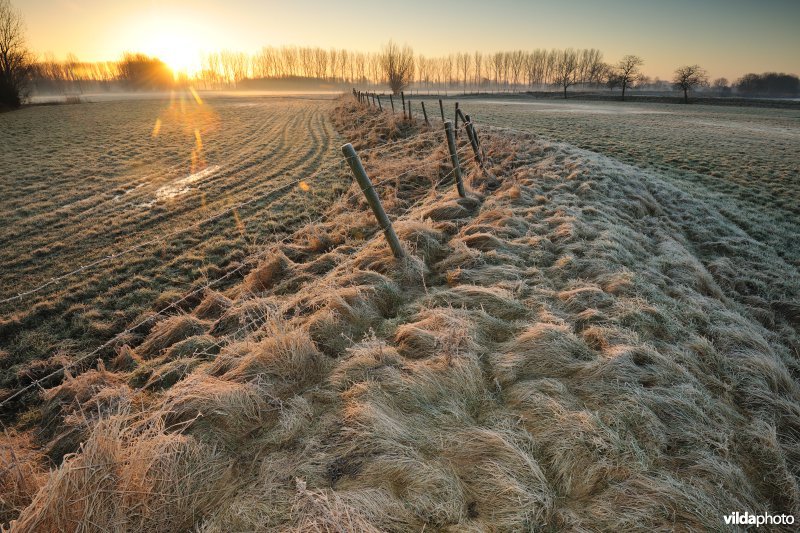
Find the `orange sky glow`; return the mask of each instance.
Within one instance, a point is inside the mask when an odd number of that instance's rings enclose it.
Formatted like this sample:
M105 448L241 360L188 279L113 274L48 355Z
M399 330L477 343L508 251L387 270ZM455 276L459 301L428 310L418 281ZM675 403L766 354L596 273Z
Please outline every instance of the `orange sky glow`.
M667 78L678 65L699 63L715 76L737 77L747 72L782 71L800 74L800 31L800 2L783 0L687 0L626 2L621 0L577 0L567 3L509 0L480 1L472 0L429 2L410 0L402 6L355 0L328 1L216 0L14 0L26 20L29 44L38 54L51 53L60 58L74 52L83 61L117 60L124 51L138 51L158 56L174 69L193 73L199 69L201 53L225 49L254 53L263 46L300 45L376 52L390 37L428 56L478 49L487 53L499 50L572 47L601 49L609 62L631 52L644 57L646 74Z

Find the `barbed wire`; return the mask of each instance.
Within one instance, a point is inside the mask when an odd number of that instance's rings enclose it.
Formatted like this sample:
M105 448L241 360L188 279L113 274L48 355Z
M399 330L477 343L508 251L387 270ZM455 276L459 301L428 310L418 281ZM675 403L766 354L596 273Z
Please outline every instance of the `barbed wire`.
M1 305L36 293L52 285L99 265L118 258L143 248L163 241L196 228L264 198L270 195L286 191L298 185L302 182L314 179L322 173L341 165L341 160L315 171L312 175L295 179L285 184L262 193L247 200L241 201L222 210L210 216L197 221L187 226L134 245L120 251L96 260L53 278L38 286L9 297L0 300Z
M54 277L47 281L33 288L0 300L0 304L5 304L39 292L68 278L100 265L131 253L145 247L158 243L206 224L234 211L251 204L268 196L288 190L304 181L314 179L320 174L342 164L340 160L316 171L309 177L299 178L281 186L264 192L252 198L230 206L215 214L195 222L182 228L146 241L138 243L119 252L111 254ZM397 179L429 164L427 162L411 168L392 179ZM344 160L349 160L349 157L344 157Z
M261 252L243 261L234 269L229 271L217 279L210 281L186 294L157 312L149 315L135 324L118 333L95 349L19 389L0 402L0 408L31 389L80 364L147 323L161 317L191 297L205 291L227 279L267 254L274 246L285 242L304 229L302 228L271 244ZM299 178L246 201L236 204L191 225L161 237L138 244L62 275L36 288L0 301L5 303L39 291L70 276L102 263L122 256L148 245L181 233L218 218L243 206L248 205L263 197L292 188L304 181L314 179L324 172L342 166L343 160L319 169L310 176ZM398 175L374 183L373 187L381 187L423 167L433 165L450 159L449 152L446 156L426 161L409 169ZM224 336L213 345L207 347L206 351L217 347L264 317L256 317L232 333ZM453 174L454 168L435 183L432 188L434 190ZM324 219L327 214L323 214L305 225L314 224ZM414 207L413 203L400 216L404 216ZM334 201L334 203L347 201L344 196ZM409 138L401 141L406 144L415 139ZM465 152L468 147L464 146L458 152ZM352 196L354 192L349 192L345 196ZM422 135L428 135L438 132L430 132ZM344 161L348 161L349 157L343 157ZM421 135L415 137L417 141Z

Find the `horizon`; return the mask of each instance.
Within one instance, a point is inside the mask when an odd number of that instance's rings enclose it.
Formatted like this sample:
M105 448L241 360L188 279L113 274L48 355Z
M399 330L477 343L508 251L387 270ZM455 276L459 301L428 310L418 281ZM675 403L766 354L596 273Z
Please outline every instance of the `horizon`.
M30 0L18 6L26 23L28 43L39 58L51 53L60 60L71 53L84 62L116 61L126 52L139 52L160 58L175 71L192 74L199 70L202 54L226 49L255 55L262 47L305 46L376 52L390 39L413 48L415 53L431 57L478 50L485 53L542 48L597 48L612 63L628 53L645 58L644 73L654 78L669 79L676 68L685 64L700 64L713 78L724 77L732 81L748 73L775 72L800 73L800 38L794 29L800 17L800 4L782 0L768 0L756 6L744 1L706 0L701 7L684 0L665 5L649 0L628 7L620 0L609 0L602 5L584 0L567 7L503 0L488 6L473 1L432 5L413 0L393 16L375 17L376 11L384 8L356 0L347 0L334 6L313 0L290 4L260 4L252 0L234 0L223 7L210 0L191 2L186 0L152 1L145 8L129 0L108 4L99 0L58 0L56 8L47 0ZM542 18L550 22L545 25L535 25Z

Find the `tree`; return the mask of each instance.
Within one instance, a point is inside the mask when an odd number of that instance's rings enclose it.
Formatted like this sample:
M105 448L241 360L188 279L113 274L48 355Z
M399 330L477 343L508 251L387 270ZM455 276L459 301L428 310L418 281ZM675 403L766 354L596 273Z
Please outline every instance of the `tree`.
M414 73L414 57L413 50L407 45L401 48L391 40L384 48L383 52L380 57L381 66L390 88L395 95L398 94L410 84L413 79Z
M139 53L131 53L125 52L119 66L119 74L121 82L129 89L136 90L164 90L173 86L173 74L167 66L159 59Z
M634 83L642 75L639 68L645 63L641 57L634 55L625 55L618 63L616 67L616 72L622 91L622 99L624 102L626 89Z
M578 62L578 54L572 47L564 50L559 54L559 58L556 67L557 82L563 88L565 100L567 97L567 89L572 85L577 84Z
M681 66L674 72L673 83L676 88L683 90L685 103L688 103L688 91L697 87L708 86L708 76L706 71L698 65Z
M722 96L726 95L730 93L730 87L729 82L727 78L722 77L714 80L712 86L717 94L717 95Z
M463 90L466 95L468 76L471 66L472 58L471 54L467 53L458 53L456 57L459 72L462 76L463 84Z
M747 74L735 82L736 90L741 94L751 96L786 97L797 97L800 93L800 79L795 75L774 72L758 75L753 73Z
M32 60L31 55L26 46L23 21L20 13L12 7L9 0L0 0L0 106L7 106L13 108L19 107L26 92L28 75L32 67Z

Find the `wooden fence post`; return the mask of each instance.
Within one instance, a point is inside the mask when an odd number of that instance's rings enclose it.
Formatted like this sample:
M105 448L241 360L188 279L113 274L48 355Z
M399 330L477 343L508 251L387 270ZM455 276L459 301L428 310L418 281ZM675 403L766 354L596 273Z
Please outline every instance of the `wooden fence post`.
M461 171L459 163L452 123L449 121L445 121L445 129L447 138L448 146L456 180L457 189L460 197L466 197L463 184Z
M400 94L401 94L402 103L404 110L404 114L405 112L405 102L404 93L402 90Z
M372 104L374 108L376 104L375 99L375 93L372 93Z
M482 169L483 167L483 161L480 154L480 150L478 144L473 127L470 115L465 115L464 119L469 140L474 153L475 160Z
M442 122L445 122L445 117L442 100L440 97L438 100L439 104Z
M389 95L390 99L391 107L393 115L395 113L395 109L393 101L393 97L392 94Z
M456 139L458 136L458 121L459 115L458 117L459 107L459 103L455 101L455 111L454 128L454 132Z
M382 112L382 104L380 99L380 95L377 95L377 100L380 112L381 110Z
M411 99L409 99L408 102L408 119L413 122L413 118L411 110Z
M421 101L421 103L424 119L426 125L429 126L430 126L430 122L429 122L426 110L424 101Z
M389 244L395 258L400 259L404 256L404 251L388 217L385 212L377 195L364 169L361 161L351 144L349 142L342 147L342 151L352 171L374 214L379 225L383 230L385 237Z

